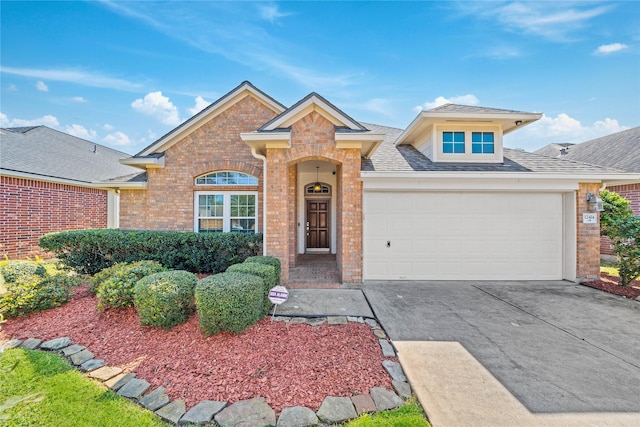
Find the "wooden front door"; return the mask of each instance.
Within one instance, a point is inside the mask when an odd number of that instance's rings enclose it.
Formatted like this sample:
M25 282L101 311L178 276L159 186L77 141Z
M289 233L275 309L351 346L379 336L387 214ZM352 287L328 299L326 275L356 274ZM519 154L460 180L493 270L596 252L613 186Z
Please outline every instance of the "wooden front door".
M327 249L330 247L329 242L329 200L315 200L311 199L306 201L306 219L307 217L306 228L307 243L306 245L308 249Z

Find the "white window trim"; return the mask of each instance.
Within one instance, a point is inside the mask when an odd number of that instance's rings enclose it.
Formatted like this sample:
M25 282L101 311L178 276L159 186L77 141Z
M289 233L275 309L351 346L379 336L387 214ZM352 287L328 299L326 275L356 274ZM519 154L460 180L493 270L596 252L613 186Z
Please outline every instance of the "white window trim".
M195 232L199 232L198 222L200 218L199 215L199 195L223 195L223 232L231 232L231 214L230 199L232 195L255 195L255 228L254 232L258 234L259 228L258 195L258 191L196 191L194 194L194 225L193 229Z
M242 172L234 170L220 170L206 173L196 177L194 180L194 185L201 187L214 187L218 186L222 187L239 186L250 187L257 186L259 182L259 178L255 176ZM232 172L244 175L248 177L252 178L256 180L256 184L202 184L198 183L198 179L202 178L209 175L221 173L225 172Z
M434 161L456 162L467 163L501 163L503 160L503 145L502 132L500 126L480 125L469 125L462 124L458 125L434 126L434 152L435 156ZM443 132L465 132L465 153L443 153ZM494 132L494 153L472 153L472 132Z

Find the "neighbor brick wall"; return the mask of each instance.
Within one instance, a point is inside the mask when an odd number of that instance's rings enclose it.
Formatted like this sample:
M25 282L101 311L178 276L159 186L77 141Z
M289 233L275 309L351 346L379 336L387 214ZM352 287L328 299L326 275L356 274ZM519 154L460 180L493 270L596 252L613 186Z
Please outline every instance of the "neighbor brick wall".
M146 190L127 190L121 192L120 229L138 229L194 231L194 191L225 191L230 190L258 192L258 227L262 231L262 195L263 191L262 161L253 157L250 149L240 138L240 133L254 131L275 116L274 112L251 96L247 96L165 151L165 168L148 169L148 181ZM235 186L231 187L209 186L194 186L195 178L206 173L230 169L258 177L259 181L258 186Z
M291 148L267 148L268 201L268 231L267 254L278 257L282 263L282 282L286 283L288 279L288 269L295 261L297 255L295 211L296 212L295 174L292 166L304 161L319 160L330 162L336 165L338 185L337 202L337 259L343 283L360 283L362 279L362 186L360 180L360 150L352 148L346 149L337 149L335 141L335 126L315 111L291 125Z
M630 206L636 215L640 215L640 182L635 184L632 184L608 187L607 190L617 193L629 200L630 200L631 204ZM600 243L600 254L612 255L611 243L609 237L602 236Z
M576 220L577 224L577 264L576 275L578 279L591 279L599 277L600 269L600 237L599 214L598 215L598 223L594 224L587 224L583 223L583 213L594 213L589 211L586 196L587 192L598 194L600 186L598 183L580 183L576 198L577 216Z
M45 257L48 255L38 247L39 238L49 232L91 228L107 228L107 191L103 190L15 177L0 176L0 258L7 256L11 259L22 259L36 255Z

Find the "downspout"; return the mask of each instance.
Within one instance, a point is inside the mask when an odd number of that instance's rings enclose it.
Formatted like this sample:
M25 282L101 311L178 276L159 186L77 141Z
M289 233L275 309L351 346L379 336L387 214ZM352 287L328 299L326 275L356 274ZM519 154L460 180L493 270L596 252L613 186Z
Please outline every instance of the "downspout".
M253 156L258 159L262 160L263 164L263 256L267 256L267 161L266 156L257 153L255 147L251 145L251 152Z

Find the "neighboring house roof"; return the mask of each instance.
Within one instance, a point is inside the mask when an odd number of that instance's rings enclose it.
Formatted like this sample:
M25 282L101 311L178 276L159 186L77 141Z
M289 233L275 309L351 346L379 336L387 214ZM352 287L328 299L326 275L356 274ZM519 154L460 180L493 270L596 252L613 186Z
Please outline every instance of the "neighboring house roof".
M640 172L640 126L606 136L569 146L566 155L558 153L552 157L556 157L566 160L571 160L619 169L628 172ZM536 151L539 154L545 154L550 152L548 146Z
M393 172L411 171L418 172L528 172L569 174L574 173L619 173L623 171L599 166L590 165L579 162L561 160L522 151L504 148L504 163L473 163L433 162L413 147L409 145L395 145L395 141L403 133L402 129L393 128L370 124L363 124L373 131L379 133L383 133L387 136L371 158L362 160L362 171Z
M46 180L63 181L71 181L86 184L132 174L141 174L138 169L120 164L119 160L130 156L125 153L43 126L32 127L4 128L0 129L0 170L6 174L15 174L19 176L25 176L41 177Z
M570 147L576 145L572 143L553 143L535 151L533 153L551 157L559 157L564 154L568 152Z

